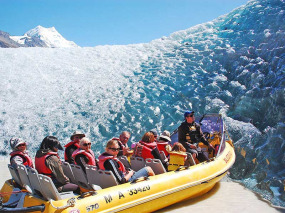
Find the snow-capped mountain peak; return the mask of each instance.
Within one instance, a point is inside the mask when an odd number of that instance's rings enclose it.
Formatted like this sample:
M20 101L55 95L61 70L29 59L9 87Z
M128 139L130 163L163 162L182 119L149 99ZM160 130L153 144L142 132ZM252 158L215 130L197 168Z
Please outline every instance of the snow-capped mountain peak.
M16 43L14 45L14 46L21 47L49 47L53 48L66 47L79 47L73 41L69 41L64 38L55 28L56 27L46 28L39 25L33 29L32 29L27 32L22 36L8 36L9 38L5 38L9 40L10 39L10 43ZM8 45L5 46L11 46L12 48L12 44Z
M77 46L74 42L66 40L54 27L48 28L43 27L39 25L35 28L26 32L24 36L33 37L37 37L47 45L47 47L77 47Z

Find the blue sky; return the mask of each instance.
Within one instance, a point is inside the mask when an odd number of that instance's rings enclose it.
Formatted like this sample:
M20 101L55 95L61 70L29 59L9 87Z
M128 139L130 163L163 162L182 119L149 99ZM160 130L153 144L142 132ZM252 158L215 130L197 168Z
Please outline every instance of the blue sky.
M221 15L225 14L242 5L246 4L247 0L0 0L0 30L10 33L12 35L22 35L29 30L34 28L39 25L47 28L54 26L60 34L68 40L73 41L80 46L88 46L122 44L145 43L163 36L167 36L176 31L183 30L191 27L214 19Z

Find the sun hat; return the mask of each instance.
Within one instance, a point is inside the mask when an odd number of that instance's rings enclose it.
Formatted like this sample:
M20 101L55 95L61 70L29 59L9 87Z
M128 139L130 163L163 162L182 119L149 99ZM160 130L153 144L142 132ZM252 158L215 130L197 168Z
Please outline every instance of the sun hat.
M188 115L193 114L194 114L194 111L185 111L184 115L185 119Z
M77 136L85 137L85 133L84 135L80 130L79 132L78 130L74 132L70 138L72 141L73 139L73 137L79 135Z
M21 144L26 144L26 143L23 139L15 137L12 137L10 140L10 145L12 149L12 150L16 150L17 147Z
M166 140L170 142L171 140L170 136L170 132L166 130L165 131L164 130L160 136L160 138L166 139Z

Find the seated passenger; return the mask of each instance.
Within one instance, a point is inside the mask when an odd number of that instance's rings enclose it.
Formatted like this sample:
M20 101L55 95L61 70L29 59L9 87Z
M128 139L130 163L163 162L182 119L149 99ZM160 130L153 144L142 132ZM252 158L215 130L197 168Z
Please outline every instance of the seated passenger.
M171 150L171 143L170 132L166 130L160 135L158 142L157 143L157 147L159 151L163 151L166 157L167 156L169 155L169 150Z
M76 165L80 165L84 172L85 172L85 166L87 165L91 165L96 166L96 159L94 153L91 149L91 142L88 138L84 137L80 140L79 144L79 148L73 152L72 157L74 158L75 162Z
M129 132L125 131L123 131L119 137L120 138L114 138L111 140L117 140L119 144L120 148L120 150L117 156L121 156L123 155L128 157L128 156L132 155L132 151L130 151L130 150L127 143L129 139L131 134Z
M134 149L134 156L136 156L141 157L145 159L150 158L154 159L152 158L160 159L160 155L158 150L157 147L157 143L154 142L155 140L154 136L152 132L148 132L144 134L142 138L136 145Z
M122 162L117 159L117 155L119 151L120 150L119 145L117 140L110 140L109 142L108 140L105 150L105 152L99 156L99 168L103 170L107 170L112 171L117 180L120 184L133 181L134 180L138 178L143 177L153 176L154 174L153 170L149 167L145 167L136 172L132 170L127 171L124 166Z
M161 157L161 156L157 147L157 143L153 141L156 141L152 132L148 132L146 133L145 133L141 140L136 145L134 149L134 154L132 155L136 156L141 157L145 159L149 158L153 159L153 158L161 160L162 163L167 170L168 165L167 164L168 162L163 160Z
M73 152L77 149L79 148L79 141L86 135L79 131L75 131L70 138L71 140L71 142L70 142L63 147L65 147L64 156L65 161L71 164L74 164L74 160L72 156Z
M63 171L61 161L58 155L58 150L63 150L63 149L60 143L56 137L52 136L48 136L43 139L43 140L40 146L40 149L36 152L35 163L35 167L37 170L39 174L43 174L49 176L52 180L59 192L64 192L71 191L75 192L79 194L81 192L80 191L79 187L75 184L70 183L69 178L65 176L64 172Z
M33 164L32 159L28 154L28 151L26 150L27 146L27 144L23 139L14 137L10 139L10 145L13 151L10 154L10 162L11 166L15 167L19 164L22 164L26 166L26 167L30 167L33 168Z
M183 166L188 166L195 165L195 163L190 153L186 153L186 150L182 144L178 142L175 142L173 146L171 151L169 153L169 167L168 167L170 171L172 170L176 170L178 167Z

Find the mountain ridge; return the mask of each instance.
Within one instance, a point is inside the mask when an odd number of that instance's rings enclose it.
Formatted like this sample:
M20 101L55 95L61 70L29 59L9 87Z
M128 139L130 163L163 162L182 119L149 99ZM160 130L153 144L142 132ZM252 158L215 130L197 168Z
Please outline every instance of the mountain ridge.
M22 36L11 36L8 32L0 31L0 47L3 48L7 48L28 47L42 47L51 48L72 47L78 47L78 46L75 42L66 40L54 27L48 28L43 27L39 25L39 26L36 27L28 31Z

